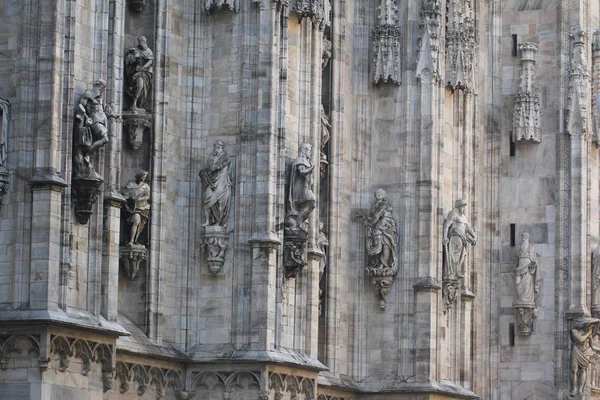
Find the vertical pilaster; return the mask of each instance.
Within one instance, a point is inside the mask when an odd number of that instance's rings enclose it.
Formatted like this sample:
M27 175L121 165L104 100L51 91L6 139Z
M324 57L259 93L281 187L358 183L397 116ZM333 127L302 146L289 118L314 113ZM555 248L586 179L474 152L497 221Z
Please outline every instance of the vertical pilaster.
M31 251L31 261L29 283L29 307L33 310L59 310L59 278L60 260L59 253L61 237L60 231L62 190L64 186L51 181L46 183L36 182L32 187L32 196Z
M570 145L570 196L569 207L570 243L569 247L570 253L570 303L567 315L572 318L590 315L587 305L586 291L590 252L588 248L587 238L589 229L589 224L587 212L588 181L589 134L587 112L587 106L589 98L589 74L585 54L586 32L579 30L573 34L569 85L567 101L567 119L566 128L569 135Z
M250 330L250 346L252 350L271 350L275 344L276 304L277 270L278 248L282 242L274 235L266 233L259 235L255 235L250 241L250 245L252 249L252 257L251 274L252 278L251 289Z

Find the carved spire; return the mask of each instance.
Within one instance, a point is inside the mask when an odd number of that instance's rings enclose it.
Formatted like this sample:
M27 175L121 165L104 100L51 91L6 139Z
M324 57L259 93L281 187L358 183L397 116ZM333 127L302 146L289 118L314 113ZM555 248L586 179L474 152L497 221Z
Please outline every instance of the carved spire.
M513 134L513 142L526 141L541 142L540 121L540 109L539 90L535 85L535 56L538 50L537 44L532 43L522 43L519 47L521 55L521 69L520 74L519 89L516 95L514 107Z
M584 135L588 135L587 116L589 73L588 67L586 62L585 49L586 33L580 29L570 36L574 39L573 40L570 69L569 84L567 102L567 112L566 123L567 131L572 135L580 134Z
M401 84L401 50L400 39L401 35L399 23L398 6L394 0L380 0L376 25L373 31L373 63L374 75L373 80L374 84L391 82L397 85Z
M440 73L438 64L440 31L442 15L442 6L440 0L425 0L422 4L420 15L421 19L420 26L424 32L420 42L419 56L417 64L416 76L419 80L424 70L428 70L431 75L438 78Z
M592 103L593 127L594 133L591 139L596 143L600 142L600 90L600 29L594 31L592 47L592 57L593 61L592 68L592 80L593 84Z
M446 35L446 77L447 83L453 90L457 88L466 89L470 89L474 86L473 67L476 52L475 25L471 3L469 0L452 0L449 5L447 18Z

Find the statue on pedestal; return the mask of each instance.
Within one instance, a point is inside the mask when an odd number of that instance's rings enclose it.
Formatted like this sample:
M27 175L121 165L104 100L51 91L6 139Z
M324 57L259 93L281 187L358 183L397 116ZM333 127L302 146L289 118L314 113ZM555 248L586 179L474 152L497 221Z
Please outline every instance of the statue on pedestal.
M364 221L366 229L366 236L367 264L365 269L368 275L372 277L372 281L380 298L380 309L386 309L386 296L398 270L398 237L397 224L391 213L392 208L388 201L386 192L382 189L378 189L374 195L376 200L368 213L359 212L357 217Z
M129 278L134 279L140 268L140 264L147 259L147 251L145 246L138 243L139 236L144 230L148 222L149 218L150 205L149 200L151 191L149 185L145 182L148 176L148 172L144 170L139 170L135 176L135 180L127 183L123 189L122 193L127 202L123 206L127 219L126 221L129 227L129 237L126 246L120 247L120 257Z
M96 171L92 164L91 157L97 150L108 143L107 115L114 117L110 107L104 105L103 96L106 86L106 82L100 79L95 82L92 89L86 90L82 96L76 109L73 138L73 174L72 178L74 206L77 220L80 224L87 224L92 212L92 208L98 198L103 179Z
M300 145L298 156L292 164L290 173L286 215L284 230L284 266L286 270L286 277L294 277L303 269L306 264L305 255L306 244L308 239L308 226L307 221L316 204L316 197L312 190L312 175L314 167L311 161L312 157L311 153L312 147L310 144L304 143Z
M224 263L229 237L226 231L228 219L232 182L229 174L230 162L230 156L224 149L224 142L218 139L214 144L213 151L206 161L205 166L199 173L204 191L204 201L202 206L205 219L204 225L202 247L211 272L215 273L219 272Z

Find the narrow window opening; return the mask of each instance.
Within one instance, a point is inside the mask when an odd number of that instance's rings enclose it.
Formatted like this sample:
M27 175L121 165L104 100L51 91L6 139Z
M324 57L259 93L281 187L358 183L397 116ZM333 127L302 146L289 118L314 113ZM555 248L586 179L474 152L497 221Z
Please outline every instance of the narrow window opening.
M511 131L509 142L509 152L511 157L515 157L516 155L516 146L514 141L512 132Z
M512 37L512 55L513 57L517 57L518 53L518 49L517 44L518 40L517 39L517 34L513 34Z
M510 346L515 346L515 330L514 323L509 323L509 334Z
M511 246L515 246L516 244L516 225L514 224L510 224L510 244Z

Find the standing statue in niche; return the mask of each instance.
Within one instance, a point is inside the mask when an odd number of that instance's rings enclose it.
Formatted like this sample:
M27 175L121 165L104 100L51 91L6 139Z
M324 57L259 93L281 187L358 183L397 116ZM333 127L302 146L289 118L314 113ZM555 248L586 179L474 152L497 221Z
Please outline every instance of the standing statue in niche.
M392 215L392 207L388 201L386 192L382 189L378 189L374 194L375 202L368 213L359 212L357 217L364 221L366 229L366 247L368 259L367 258L366 273L372 278L372 282L375 286L380 299L380 308L385 310L386 304L386 296L398 270L398 248L397 250L398 237L397 224Z
M540 281L537 271L537 259L536 250L529 240L529 233L526 232L522 234L522 239L521 244L517 250L518 263L515 267L515 280L517 291L517 303L534 304L539 293Z
M128 86L127 91L133 100L128 112L135 113L144 113L147 111L142 107L150 91L153 77L153 51L148 47L146 37L142 36L138 38L138 46L130 48L126 56L126 73Z
M600 319L592 318L583 317L572 320L570 334L572 344L570 356L570 396L573 397L576 395L584 396L587 380L587 370L589 366L591 357L596 353L600 352L600 348L595 347L593 343L593 337L596 333L598 327L600 323Z
M307 221L310 214L314 209L316 204L316 199L312 189L312 174L314 167L311 162L311 153L312 145L305 143L300 146L298 157L294 161L291 168L290 179L288 203L288 215L285 227L292 230L299 229L307 233Z
M106 86L106 82L100 79L95 82L92 88L85 91L80 100L76 112L76 117L73 152L73 175L78 178L102 179L100 175L96 172L91 162L91 155L101 147L108 143L107 115L112 116L112 112L108 106L105 107L103 103L103 97Z
M224 142L218 139L214 144L214 148L207 160L205 166L199 173L204 191L204 201L202 206L205 218L202 246L210 271L215 274L220 271L224 263L229 237L226 231L230 204L232 181L229 174L230 162L230 156L224 150Z
M455 202L455 207L449 214L443 226L443 241L445 253L446 268L445 275L445 279L460 279L464 277L464 264L467 254L467 244L475 245L477 240L476 233L470 225L464 213L467 203L460 199Z
M127 201L124 206L129 215L127 221L131 226L128 246L139 245L138 240L140 235L147 224L149 217L150 206L149 202L150 194L150 188L146 181L148 176L148 172L144 170L139 170L135 176L135 181L129 181L123 189L123 195Z
M594 250L592 254L592 315L597 318L600 313L600 244Z
M283 262L285 270L285 276L288 278L294 277L306 266L305 251L308 238L308 225L307 221L316 204L316 197L312 190L312 177L314 166L311 162L312 154L311 156L312 145L305 143L300 145L298 156L291 165L290 172L286 214L284 230L284 247Z
M108 117L116 117L108 106L103 105L103 95L106 88L106 82L100 79L95 82L92 89L85 90L76 109L73 136L72 161L73 161L72 192L75 215L78 223L86 225L92 213L92 209L98 198L103 181L102 177L97 173L92 164L91 157L97 150L109 142L107 122Z
M203 208L205 216L205 221L204 226L217 226L226 227L228 217L232 183L229 175L230 159L229 155L224 150L224 142L220 140L214 141L214 150L207 160L204 168L199 173L204 190L204 199Z

